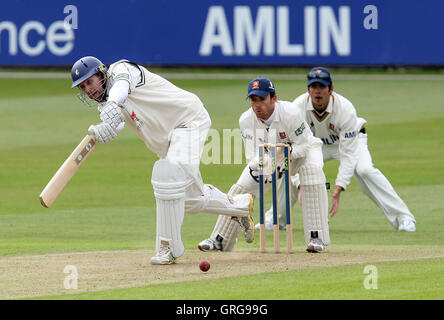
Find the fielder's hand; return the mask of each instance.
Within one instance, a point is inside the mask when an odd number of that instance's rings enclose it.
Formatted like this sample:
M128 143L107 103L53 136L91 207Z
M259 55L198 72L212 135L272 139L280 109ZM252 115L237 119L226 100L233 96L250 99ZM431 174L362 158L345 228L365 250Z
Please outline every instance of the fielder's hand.
M88 128L88 132L92 135L94 135L96 140L97 141L102 144L106 143L112 140L117 136L117 132L107 123L104 122L96 125L92 125Z
M340 194L344 189L340 186L336 186L332 194L332 206L329 212L331 217L332 217L337 213L339 204Z

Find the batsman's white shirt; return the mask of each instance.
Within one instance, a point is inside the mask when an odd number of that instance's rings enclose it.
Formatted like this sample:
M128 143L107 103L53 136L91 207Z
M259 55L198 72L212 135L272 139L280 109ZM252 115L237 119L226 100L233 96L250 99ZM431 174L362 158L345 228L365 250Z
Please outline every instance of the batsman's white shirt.
M138 135L143 140L147 147L161 158L166 157L171 139L174 129L185 126L192 121L200 117L206 111L200 99L194 94L180 88L158 75L152 73L142 66L131 63L126 60L121 60L110 65L108 73L112 83L119 81L127 81L130 85L129 94L123 104L126 122Z
M311 98L307 92L295 99L293 103L297 105L299 109L305 113L307 123L309 124L310 128L314 135L322 140L324 147L323 153L325 153L326 146L330 146L339 151L340 159L340 164L335 184L346 189L350 182L354 172L358 158L358 135L360 128L365 121L362 119L358 119L355 108L349 100L337 93L333 92L326 110L321 114L317 113L313 107Z

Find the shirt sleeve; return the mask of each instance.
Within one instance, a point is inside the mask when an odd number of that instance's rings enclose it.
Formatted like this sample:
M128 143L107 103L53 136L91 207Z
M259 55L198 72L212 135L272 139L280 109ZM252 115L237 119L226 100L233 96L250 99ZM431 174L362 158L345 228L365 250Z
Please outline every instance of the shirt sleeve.
M341 121L345 124L341 128L339 138L339 151L340 163L337 176L335 183L336 185L346 189L349 184L354 173L355 168L358 160L358 134L359 130L357 117L355 113L350 113Z
M118 81L114 83L114 84L111 88L108 95L108 99L109 101L113 101L120 105L122 105L128 96L128 95L130 91L130 86L129 82L125 81Z
M292 132L290 137L291 143L291 150L292 148L291 155L294 160L295 159L302 158L306 156L310 148L310 139L313 135L310 135L310 129L308 125L304 119L302 122L295 122L300 126L291 128Z
M256 155L256 146L254 133L252 128L249 128L246 122L249 120L245 118L247 117L244 115L246 114L242 115L239 121L239 125L244 145L244 146L246 161L248 164Z
M291 157L294 159L302 158L306 156L311 146L311 142L313 138L310 128L305 119L304 115L299 106L293 103L290 108L286 108L285 121L286 125L289 129L288 128L289 135L289 139L291 143Z
M110 75L113 85L119 82L124 81L129 84L129 93L135 89L140 80L141 76L141 71L135 66L127 62L123 61L116 63L113 67L111 75Z
M121 80L127 81L130 85L131 84L132 76L130 71L127 66L125 62L119 62L121 63L117 63L113 69L112 75L111 76L114 83Z

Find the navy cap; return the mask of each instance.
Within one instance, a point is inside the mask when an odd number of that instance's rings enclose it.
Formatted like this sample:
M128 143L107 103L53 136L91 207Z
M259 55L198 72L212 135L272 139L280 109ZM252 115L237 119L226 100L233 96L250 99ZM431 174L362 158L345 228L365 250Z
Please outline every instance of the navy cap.
M249 85L248 86L248 93L246 98L250 97L252 95L257 95L263 98L265 98L271 93L275 93L275 90L273 82L267 78L262 77L258 77L250 81Z
M328 86L332 85L332 82L331 75L328 69L323 67L316 67L312 69L311 69L307 76L307 86L309 86L314 83L318 82L326 86Z

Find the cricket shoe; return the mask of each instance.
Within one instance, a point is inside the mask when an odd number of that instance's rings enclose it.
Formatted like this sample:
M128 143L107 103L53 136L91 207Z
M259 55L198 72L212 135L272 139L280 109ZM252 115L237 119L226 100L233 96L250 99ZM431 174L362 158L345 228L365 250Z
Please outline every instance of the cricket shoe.
M240 226L244 234L244 238L247 243L251 243L254 241L255 227L254 220L252 216L253 212L254 201L252 195L248 194L250 201L249 208L249 212L248 216L238 218L239 220Z
M414 221L411 219L403 219L405 220L401 220L401 221L399 224L398 231L416 232L416 226L415 221Z
M173 255L169 246L161 243L159 252L154 256L152 257L150 261L152 265L167 265L174 264L178 261L177 260Z
M216 239L209 238L200 242L198 245L199 250L206 252L207 251L213 251L217 250L221 251L222 249L222 245L220 241Z
M310 242L308 244L306 251L312 253L320 253L325 251L325 246L322 241L318 238L311 238Z

